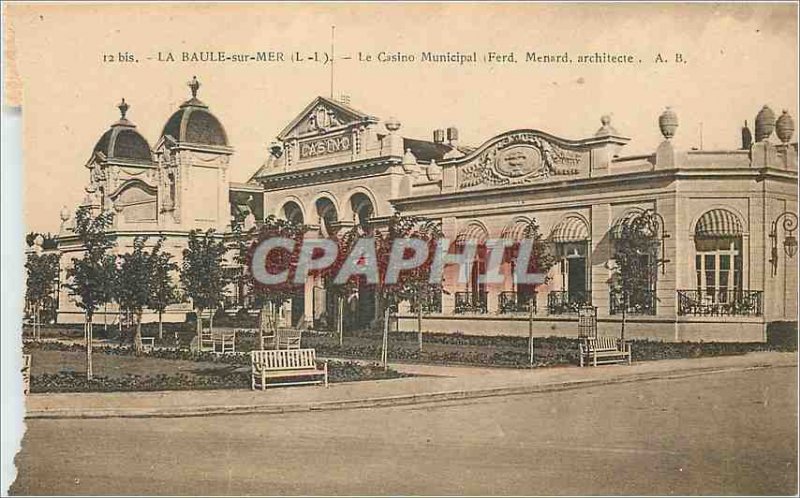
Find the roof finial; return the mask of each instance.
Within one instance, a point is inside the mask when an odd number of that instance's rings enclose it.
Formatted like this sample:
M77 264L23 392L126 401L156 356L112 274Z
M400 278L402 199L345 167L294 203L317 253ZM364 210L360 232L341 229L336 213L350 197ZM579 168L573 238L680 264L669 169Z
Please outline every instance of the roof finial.
M121 115L121 120L125 120L126 118L126 113L130 106L127 104L124 98L122 98L121 101L117 106L120 111Z
M187 84L190 88L192 93L192 97L195 98L197 97L197 93L200 86L201 86L200 83L196 77L194 75L192 81Z

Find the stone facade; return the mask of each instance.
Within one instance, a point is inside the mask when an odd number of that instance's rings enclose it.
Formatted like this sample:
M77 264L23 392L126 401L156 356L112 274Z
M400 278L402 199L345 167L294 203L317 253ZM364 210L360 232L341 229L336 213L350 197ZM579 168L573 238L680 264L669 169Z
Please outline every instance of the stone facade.
M622 312L618 296L612 295L610 283L615 274L615 229L635 212L652 211L660 220L658 267L647 304L626 310L626 336L671 341L764 341L767 322L795 319L797 311L797 277L795 255L784 249L784 240L791 234L780 229L771 237L773 221L784 211L796 213L797 143L767 138L736 151L677 150L671 140L678 128L678 116L669 109L657 120L665 141L651 154L627 157L619 155L629 139L617 133L606 116L595 136L571 141L536 130L521 129L494 136L476 149L458 145L456 129L435 131L433 141L402 139L397 120L379 121L332 100L318 98L280 135L268 162L252 179L264 186L266 211L281 217L293 212L306 223L324 223L324 216L333 228L352 225L357 217L353 207L366 198L371 205L372 222L377 225L394 211L440 220L448 238L500 239L516 232L514 228L535 218L559 262L549 271L547 283L535 288L534 335L575 335L575 312L580 303L597 306L600 331L619 333ZM424 330L478 334L528 334L530 312L509 272L503 284L482 285L471 279L460 285L452 272L447 274L440 306L423 316ZM304 155L298 151L338 136L348 136L361 147L319 147L319 154ZM322 315L321 302L307 290L302 309L307 322ZM332 129L305 126L316 114L341 117ZM400 310L399 329L416 329L416 317Z
M678 150L671 139L679 130L678 116L669 109L653 120L665 138L652 154L621 156L629 139L618 132L604 115L596 135L579 140L563 139L539 130L521 129L498 134L476 148L459 144L457 129L435 130L431 141L403 137L401 123L394 119L382 120L334 100L318 96L279 133L263 165L246 184L230 184L226 170L232 153L223 127L196 96L198 87L192 85L193 97L171 116L151 155L141 154L141 143L129 133L136 130L125 118L109 130L109 140L99 142L87 166L90 178L85 204L118 212L114 233L121 251L131 246L135 235L167 235L168 245L179 258L189 230L214 228L223 236L231 231L231 213L252 224L271 214L315 227L311 236L321 236L359 224L380 228L394 212L439 220L447 237L487 239L518 237L522 226L535 219L557 259L545 284L532 288L516 285L507 264L503 284L483 285L472 274L461 284L451 268L445 275L445 293L423 315L423 328L427 331L527 335L531 318L535 336L576 335L576 308L587 303L597 308L600 332L618 334L624 307L627 336L670 341L763 341L768 321L795 320L797 309L796 241L792 227L777 220L797 220L797 142L791 143L793 123L786 113L776 128L774 112L759 112L756 143L744 142L740 150ZM612 291L619 227L642 211L658 218L656 268L644 301L624 306ZM331 307L322 282L310 281L283 313L291 324L323 325ZM80 250L66 210L58 243L64 265ZM354 327L376 319L372 294L365 292L351 304ZM63 291L58 320L79 321L78 311ZM398 318L399 329L416 329L416 317L402 306ZM169 317L181 320L189 306L176 306ZM128 147L114 147L123 131L130 136Z

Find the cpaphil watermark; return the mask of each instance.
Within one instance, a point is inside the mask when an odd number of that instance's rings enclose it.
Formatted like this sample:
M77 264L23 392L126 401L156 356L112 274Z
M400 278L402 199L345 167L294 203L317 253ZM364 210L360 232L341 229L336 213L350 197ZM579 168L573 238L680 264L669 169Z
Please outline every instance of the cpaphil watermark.
M393 239L388 245L372 236L356 238L346 251L333 239L295 239L278 236L268 236L253 245L248 262L252 277L260 286L302 285L309 278L323 274L331 278L335 285L355 280L371 285L392 286L400 284L407 275L425 278L431 284L443 283L445 268L452 266L458 267L456 281L463 284L470 280L475 265L479 263L478 284L502 284L510 271L517 284L541 284L545 282L545 274L537 271L533 239L491 239L481 243L473 240L453 242L446 238L430 240L410 237Z

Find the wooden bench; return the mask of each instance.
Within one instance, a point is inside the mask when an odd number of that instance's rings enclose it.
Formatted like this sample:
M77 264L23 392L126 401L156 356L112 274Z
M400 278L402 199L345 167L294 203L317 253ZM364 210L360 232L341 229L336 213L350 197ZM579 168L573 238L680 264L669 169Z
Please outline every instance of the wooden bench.
M322 368L318 368L314 349L295 349L293 350L261 350L251 351L251 359L252 373L251 386L254 391L258 386L264 391L268 386L313 384L323 384L328 387L328 368L327 361L323 362ZM267 379L288 379L288 381L269 384Z
M285 328L279 328L277 332L275 341L276 349L297 350L301 349L301 344L302 330Z
M30 389L31 363L31 355L27 354L23 354L23 366L21 370L22 375L23 379L23 394L28 396Z
M615 337L607 337L601 336L582 339L579 344L580 354L580 366L583 367L587 362L595 367L600 364L621 363L627 362L630 366L631 362L631 347L629 342L624 342Z

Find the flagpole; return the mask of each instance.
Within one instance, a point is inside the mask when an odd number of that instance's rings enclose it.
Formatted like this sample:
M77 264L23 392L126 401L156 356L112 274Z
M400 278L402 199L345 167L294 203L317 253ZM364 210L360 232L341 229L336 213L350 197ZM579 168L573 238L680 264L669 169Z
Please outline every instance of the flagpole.
M330 98L333 99L334 97L334 72L335 50L335 26L331 25L331 48L330 85Z

